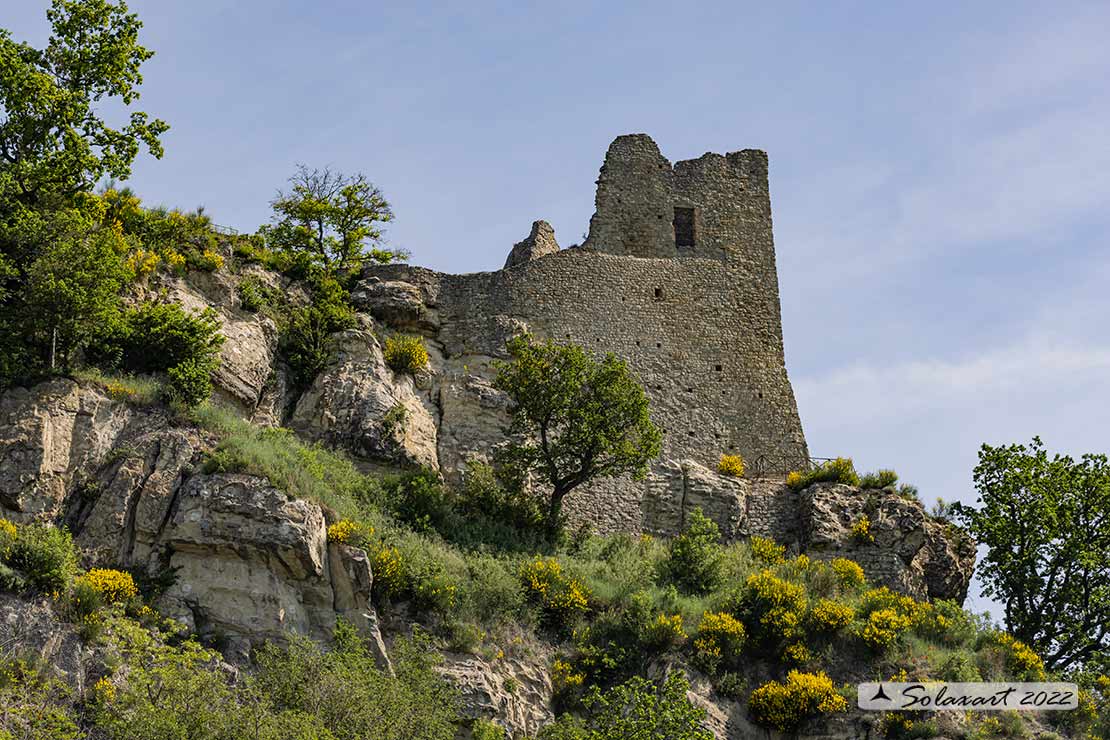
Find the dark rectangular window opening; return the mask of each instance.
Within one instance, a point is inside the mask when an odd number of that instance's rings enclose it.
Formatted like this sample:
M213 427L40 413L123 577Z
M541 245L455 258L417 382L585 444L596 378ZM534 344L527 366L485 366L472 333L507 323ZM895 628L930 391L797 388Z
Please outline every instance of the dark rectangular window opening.
M695 246L695 208L674 207L674 220L675 244L677 248L690 248Z

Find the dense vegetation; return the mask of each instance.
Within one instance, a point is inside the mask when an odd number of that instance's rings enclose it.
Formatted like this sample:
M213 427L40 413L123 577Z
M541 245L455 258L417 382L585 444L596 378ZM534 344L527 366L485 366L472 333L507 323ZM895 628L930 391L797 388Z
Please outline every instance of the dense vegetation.
M262 647L238 676L212 650L152 609L167 578L106 567L83 571L68 531L48 524L0 522L0 589L43 600L103 656L99 680L78 690L26 656L0 654L0 740L83 738L451 738L461 723L456 692L434 670L435 647L474 652L491 659L525 641L548 641L558 652L550 667L560 718L540 733L543 740L704 739L703 714L686 699L687 672L707 677L717 698L738 701L758 725L791 732L814 717L841 714L852 704L851 683L879 678L970 680L1073 678L1085 685L1081 710L1052 717L1068 734L1110 735L1110 679L1105 678L1110 620L1110 476L1103 456L1049 459L1041 445L984 448L975 476L982 507L959 512L987 549L986 588L1006 604L1006 633L949 602L924 603L866 583L861 567L849 559L815 560L758 537L724 545L714 522L696 510L673 540L564 531L562 501L579 486L608 476L642 476L661 445L643 389L618 357L598 358L575 346L515 338L495 383L513 401L515 438L493 466L473 464L457 491L426 470L370 477L333 451L303 443L287 430L255 428L207 401L224 337L215 311L189 312L156 289L191 271L237 271L239 309L269 315L279 326L281 352L298 389L309 387L334 356L337 334L356 325L348 291L360 265L404 256L383 246L380 225L393 218L387 200L365 177L301 168L273 202L274 223L252 236L223 235L205 213L143 207L135 193L103 180L127 177L140 148L160 157L165 123L136 110L115 129L96 112L104 101L127 109L137 100L148 50L138 43L139 21L121 1L53 0L48 16L54 32L42 50L0 36L0 389L64 372L100 384L111 396L137 404L170 403L183 423L198 423L219 438L204 462L204 472L248 472L329 509L328 538L367 550L374 568L373 600L382 611L417 625L414 638L394 644L395 675L381 670L352 628L338 623L330 650L298 638ZM917 495L890 470L859 476L849 459L839 458L786 477L795 491L824 481ZM423 373L430 356L418 337L388 337L386 359L397 373ZM973 719L966 737L1019 736L1022 722L1007 716ZM930 717L889 715L879 725L887 738L930 734ZM478 740L500 738L496 724L477 722L469 728ZM742 478L744 460L725 454L719 472ZM873 539L865 516L852 525L861 547ZM654 682L643 677L666 664L678 668ZM546 484L542 495L524 483L530 477Z
M980 495L978 508L958 507L958 512L975 538L989 549L981 568L985 593L1002 601L1006 629L1038 650L1050 668L1065 669L1088 665L1110 670L1110 465L1105 455L1084 455L1079 461L1063 455L1049 456L1040 439L1035 438L1030 445L982 446L973 479Z

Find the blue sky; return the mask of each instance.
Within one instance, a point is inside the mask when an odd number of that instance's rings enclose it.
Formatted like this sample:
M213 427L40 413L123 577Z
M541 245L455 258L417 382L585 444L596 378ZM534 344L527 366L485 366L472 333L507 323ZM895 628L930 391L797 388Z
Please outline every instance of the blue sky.
M446 271L494 270L537 217L551 221L563 246L579 241L592 212L593 182L608 142L619 133L647 131L672 160L744 148L768 150L788 366L813 454L854 456L860 468L894 467L927 498L972 499L970 473L979 444L1026 440L1039 433L1051 448L1069 452L1107 451L1110 398L1110 249L1110 44L1110 6L1104 3L735 3L428 3L141 0L131 4L145 22L144 42L159 53L147 66L142 107L170 122L164 160L141 159L132 183L148 203L207 208L218 223L250 231L268 219L268 201L299 162L363 171L389 196L397 217L387 235L421 264ZM45 0L21 0L6 7L0 25L37 44L45 38Z

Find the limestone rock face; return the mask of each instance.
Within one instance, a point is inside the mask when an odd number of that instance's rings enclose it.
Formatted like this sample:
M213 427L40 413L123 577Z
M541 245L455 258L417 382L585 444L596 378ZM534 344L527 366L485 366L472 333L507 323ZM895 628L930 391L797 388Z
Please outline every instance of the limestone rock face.
M50 666L60 678L80 692L91 686L96 677L91 674L95 669L94 651L85 645L73 626L60 622L47 598L28 599L0 591L0 643L6 656L18 656Z
M859 562L870 579L917 598L953 599L963 602L974 566L974 545L966 535L928 517L919 502L905 499L890 490L865 490L837 484L815 484L798 494L801 519L798 544L804 551L824 557L848 557ZM870 523L870 531L873 541L860 540L852 533L852 526L866 516Z
M363 328L348 331L341 338L338 361L321 374L299 400L291 420L291 426L303 435L346 450L358 458L409 465L420 465L438 469L437 442L437 422L411 376L397 374L385 365L380 344L365 323Z
M196 311L213 308L217 311L221 324L221 333L227 338L221 348L219 366L213 377L216 395L223 400L231 402L249 415L259 403L272 372L277 348L277 328L272 320L259 314L253 314L240 310L236 289L237 281L224 271L214 273L192 272L185 278L167 279L162 285L171 300L181 303L187 310Z
M55 517L79 473L97 469L131 420L134 413L125 404L114 401L98 391L83 389L76 381L55 379L30 389L14 388L0 397L0 511L8 518L18 521Z
M463 714L473 719L484 718L494 721L507 731L508 738L534 737L540 728L554 720L551 704L553 692L548 667L551 656L548 649L540 649L537 645L537 652L521 656L510 654L491 663L480 656L448 653L440 671L461 690Z
M327 640L339 616L355 625L375 649L380 665L390 666L370 598L373 579L369 560L361 550L327 543L325 514L319 505L291 498L260 478L244 475L205 475L197 472L202 452L215 442L193 426L175 426L162 410L135 408L107 397L100 390L66 380L54 380L29 389L17 389L0 396L0 460L4 460L1 479L0 517L17 521L40 519L65 523L74 534L84 565L131 566L157 571L166 566L177 569L176 583L166 592L162 606L167 614L183 620L203 634L227 637L232 655L245 657L250 646L292 631Z
M178 569L176 583L165 593L163 605L168 614L184 619L201 632L221 632L239 637L246 644L279 637L287 630L324 637L335 624L324 516L318 505L292 499L261 479L244 475L199 475L187 481L163 541L171 553L169 566Z
M558 252L560 248L556 240L553 227L547 222L543 220L538 220L533 223L529 236L514 246L507 258L503 269L508 269L518 265L538 259L544 256Z
M66 511L66 521L88 560L99 563L148 563L162 545L162 538L183 484L192 473L203 443L199 432L190 429L166 428L152 424L140 426L119 445L101 470L72 497Z
M717 523L726 541L757 535L770 538L796 551L824 559L844 557L858 561L870 580L918 598L951 599L963 602L975 564L975 544L959 529L928 516L919 502L902 498L892 490L865 490L837 484L817 484L796 493L777 480L728 478L688 460L660 465L649 477L642 506L644 530L666 536L681 531L688 513L697 507ZM858 540L851 528L866 515L874 542Z
M408 282L397 280L383 280L372 278L361 283L352 296L352 300L367 311L375 318L395 328L413 330L433 330L438 328L438 322L433 310L426 305L422 292L418 286Z

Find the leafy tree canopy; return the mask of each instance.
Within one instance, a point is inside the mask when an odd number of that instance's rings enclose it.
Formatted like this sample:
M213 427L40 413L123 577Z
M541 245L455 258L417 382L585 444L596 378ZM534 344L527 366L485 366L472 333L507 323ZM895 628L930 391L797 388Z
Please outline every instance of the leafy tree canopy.
M985 594L1003 602L1006 627L1017 638L1033 647L1043 658L1047 668L1061 670L1104 661L1110 653L1110 466L1105 455L1087 453L1078 460L1062 455L1049 456L1038 437L1030 445L982 446L973 479L979 494L978 508L957 505L956 511L974 537L989 550L979 567Z
M388 203L380 191L361 173L349 176L327 169L311 169L299 164L297 173L289 180L291 187L288 192L280 192L272 202L275 223L264 230L267 240L276 248L308 253L323 266L340 270L357 267L364 262L385 263L408 257L403 251L386 249L382 245L382 233L379 225L391 221L393 216Z
M509 395L513 408L513 430L518 439L502 452L500 462L519 471L536 474L553 487L545 523L550 539L558 533L563 498L576 487L596 478L628 475L640 480L661 449L661 433L650 418L648 396L625 362L611 353L599 360L579 346L548 341L541 343L526 335L513 338L507 345L511 360L497 363L496 387Z
M104 176L126 179L142 144L157 158L163 153L159 138L169 125L140 111L131 112L127 124L113 129L99 114L98 104L113 102L128 107L139 97L140 66L154 54L137 42L141 23L123 2L104 0L54 0L47 14L53 30L45 49L38 49L12 40L10 32L0 29L0 203L39 206L51 195L71 196L91 189Z

